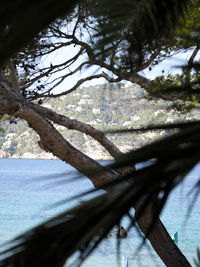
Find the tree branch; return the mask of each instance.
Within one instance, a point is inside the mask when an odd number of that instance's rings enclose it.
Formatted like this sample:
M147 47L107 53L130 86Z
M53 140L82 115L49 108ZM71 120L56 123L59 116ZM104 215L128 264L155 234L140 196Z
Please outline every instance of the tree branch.
M103 185L119 178L117 174L111 170L104 167L81 152L76 149L64 139L48 120L36 112L30 104L16 99L7 99L4 97L0 96L0 112L5 112L9 114L25 120L29 123L29 125L40 137L40 146L45 150L51 153L72 166L89 178L95 187L103 187ZM174 262L177 267L190 266L190 265L174 243L158 218L156 224L156 228L154 228L148 236L150 242L163 260L170 263L168 266L175 266ZM136 213L136 218L141 229L146 234L152 223L152 208L150 204L143 215L138 217L138 214L141 214L140 205L143 205L143 201L139 201L137 205L135 205ZM89 169L96 170L96 172L88 172ZM16 107L17 108L13 108L13 102ZM162 244L162 248L160 248L160 243Z
M189 85L191 81L191 76L190 74L191 70L190 66L192 65L197 54L199 52L200 48L199 46L196 46L188 61L188 67L186 71L186 76L185 80L186 84L187 84Z
M32 104L33 107L35 111L36 111L44 117L50 120L59 125L61 125L69 129L78 131L88 135L101 144L109 153L113 158L117 158L123 154L105 135L104 133L85 123L75 120L70 119L66 116L58 114L50 109L41 106L36 104Z
M84 82L99 78L105 78L107 81L112 82L118 82L122 80L121 78L117 78L115 79L110 77L104 72L100 73L102 74L98 74L86 77L79 80L78 81L72 88L68 90L58 94L48 94L46 93L52 91L55 86L53 87L49 90L43 94L39 94L36 98L47 97L52 97L50 98L59 97L71 93L80 87ZM65 76L63 76L61 81L59 81L59 85L65 78ZM57 83L56 86L58 85Z
M149 59L145 62L141 64L142 65L138 67L133 70L130 74L131 74L135 75L134 74L147 68L159 54L161 51L161 49L157 49L154 53L152 53Z
M148 92L149 91L149 87L152 81L139 74L135 73L137 74L122 73L121 76L125 79L133 83L135 83L139 85L143 88Z
M116 179L117 175L112 171L102 166L98 163L75 148L63 138L63 136L54 128L52 124L34 110L31 105L23 101L18 100L14 98L10 99L0 96L0 112L15 116L22 119L27 121L30 127L39 135L41 139L39 143L42 148L48 152L50 152L54 155L72 166L85 175L91 180L95 187L98 187L111 181ZM94 171L90 172L89 170L96 170L94 174Z
M82 48L81 47L77 54L68 60L62 63L54 65L52 65L49 67L44 68L42 69L43 73L35 77L28 82L24 88L30 87L33 83L46 76L48 76L52 74L54 74L67 68L71 66L79 57L83 52L84 49ZM75 73L71 73L71 72L64 76L67 77L74 74ZM34 77L36 73L34 73L33 75ZM83 64L88 64L86 63L85 63ZM57 80L59 78L58 76ZM77 69L76 71L78 71Z

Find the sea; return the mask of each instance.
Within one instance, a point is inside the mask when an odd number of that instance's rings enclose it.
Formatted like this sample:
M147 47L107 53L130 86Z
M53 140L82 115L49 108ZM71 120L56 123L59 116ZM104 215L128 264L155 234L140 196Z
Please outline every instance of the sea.
M80 193L93 188L93 186L87 178L80 177L72 167L59 160L21 159L0 159L0 245L14 238L20 234L45 221L76 204L78 201L63 201L64 205L53 205L59 201L67 199ZM171 194L161 215L161 219L171 236L178 232L178 246L190 262L192 266L195 266L193 258L197 258L197 248L200 247L200 197L194 198L195 191L194 186L198 182L200 171L200 163L187 176L184 182L175 189ZM82 267L102 267L106 266L113 267L120 267L128 261L129 267L142 266L146 267L165 266L151 247L148 241L141 247L142 238L140 233L133 227L129 233L126 239L121 240L120 251L117 248L118 244L116 238L108 238L101 243L94 253L83 263ZM122 225L126 228L129 219L123 218Z

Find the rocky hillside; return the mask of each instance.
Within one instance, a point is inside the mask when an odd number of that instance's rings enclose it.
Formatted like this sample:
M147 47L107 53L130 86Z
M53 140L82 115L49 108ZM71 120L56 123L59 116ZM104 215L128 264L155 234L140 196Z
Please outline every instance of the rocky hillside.
M116 85L99 85L81 88L73 93L58 99L51 99L43 103L43 105L69 117L89 124L102 130L129 128L138 128L145 125L152 124L169 123L175 121L180 121L184 119L191 120L199 117L199 113L197 108L188 113L181 113L171 107L172 103L167 103L163 101L150 100L143 90L140 87L131 85L118 84ZM38 147L38 136L28 126L25 121L19 121L4 115L0 121L0 157L13 157L36 158L52 158L52 155L44 152ZM97 159L105 159L109 158L105 150L103 149L87 135L74 131L68 130L61 126L55 127L76 147L91 156ZM109 135L113 142L124 152L142 145L162 136L171 133L163 131L153 131L141 134L136 133L132 134L119 134Z

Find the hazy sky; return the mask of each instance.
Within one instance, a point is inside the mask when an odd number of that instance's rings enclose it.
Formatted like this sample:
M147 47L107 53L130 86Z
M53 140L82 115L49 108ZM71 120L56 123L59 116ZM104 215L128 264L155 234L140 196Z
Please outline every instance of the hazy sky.
M147 70L141 72L140 74L150 79L153 79L158 76L163 75L173 74L177 73L181 73L181 69L176 67L183 65L187 63L187 60L192 52L192 51L185 53L181 53L169 58L157 65L153 67L151 71ZM80 72L78 72L70 77L69 77L58 86L55 90L56 93L69 89L74 85L75 85L78 80L89 75L97 74L97 73L102 71L102 69L99 69L96 65L95 67L85 68ZM65 61L74 55L78 50L78 48L71 47L70 49L69 47L64 49L60 49L52 55L45 57L42 63L44 65L48 65L52 63L54 65ZM93 85L103 83L106 81L103 79L94 79L94 80L84 83L83 86ZM78 66L78 63L80 63L84 60L80 58L79 60L71 70L71 71ZM62 73L65 74L66 70ZM164 70L164 73L161 72Z

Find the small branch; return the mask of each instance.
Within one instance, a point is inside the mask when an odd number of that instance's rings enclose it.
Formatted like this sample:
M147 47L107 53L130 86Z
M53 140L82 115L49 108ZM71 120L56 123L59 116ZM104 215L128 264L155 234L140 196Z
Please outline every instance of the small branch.
M43 50L49 48L50 46L54 47L52 49L47 51L48 52L41 52L41 51L36 55L39 57L46 56L44 55L49 55L49 54L54 52L61 48L69 46L73 44L73 41L68 41L70 42L57 44L57 47L55 42L55 44L48 45L50 44L42 45L38 46L38 49L42 50L43 48Z
M37 94L37 96L32 97L32 95L29 99L33 100L38 98L45 97L56 97L61 96L69 93L67 92L69 91L59 94L50 94L50 92L65 80L65 79L74 74L78 71L82 69L84 65L88 64L88 62L83 62L78 68L71 72L67 74L56 78L52 81L48 83L47 83L43 86L48 86L48 85L53 83L58 80L52 87L41 94ZM79 80L76 85L77 85L75 89L75 86L71 89L68 91L73 90L72 91L76 90L79 86L78 84L82 84L82 82L80 83L81 80Z
M119 77L115 78L111 78L107 73L103 72L102 73L102 77L106 79L108 82L112 83L116 83L121 81L123 79Z
M188 67L186 71L186 74L185 83L189 85L190 84L191 76L190 74L191 70L190 66L192 65L196 56L200 49L200 47L198 46L196 46L193 52L188 61Z
M200 49L200 48L198 45L194 50L188 61L188 65L191 65L193 63L194 59L199 51Z
M158 50L151 54L150 58L140 66L138 68L134 69L135 70L131 73L135 73L143 70L147 68L159 54L161 51L161 49L158 49Z
M60 37L68 39L73 39L74 36L71 34L67 34L61 31L57 28L54 27L56 26L50 26L49 29L53 31L54 34L53 35L54 37L55 32L59 34L57 37L59 37L60 39Z
M72 34L74 36L77 28L80 22L80 16L78 16L77 20L74 27Z
M85 82L93 79L100 78L105 78L108 82L112 82L112 83L121 81L122 80L121 78L117 78L115 79L110 77L104 72L103 72L100 74L89 76L85 78L79 80L72 88L68 90L58 94L55 94L47 95L45 92L42 96L41 94L37 96L37 98L42 97L59 97L71 93L77 89ZM63 81L66 76L63 76L61 80L60 79L59 84ZM50 89L52 91L53 88L55 88L55 85L54 87ZM58 84L57 82L56 87Z
M82 47L75 56L64 62L56 65L53 65L49 67L43 69L44 72L30 80L26 86L24 87L28 87L38 80L51 74L53 74L59 71L61 71L67 68L76 61L83 52L84 50ZM72 73L70 72L69 74L65 75L65 78L75 73ZM58 78L55 79L59 79L59 76ZM86 64L85 62L84 64Z

